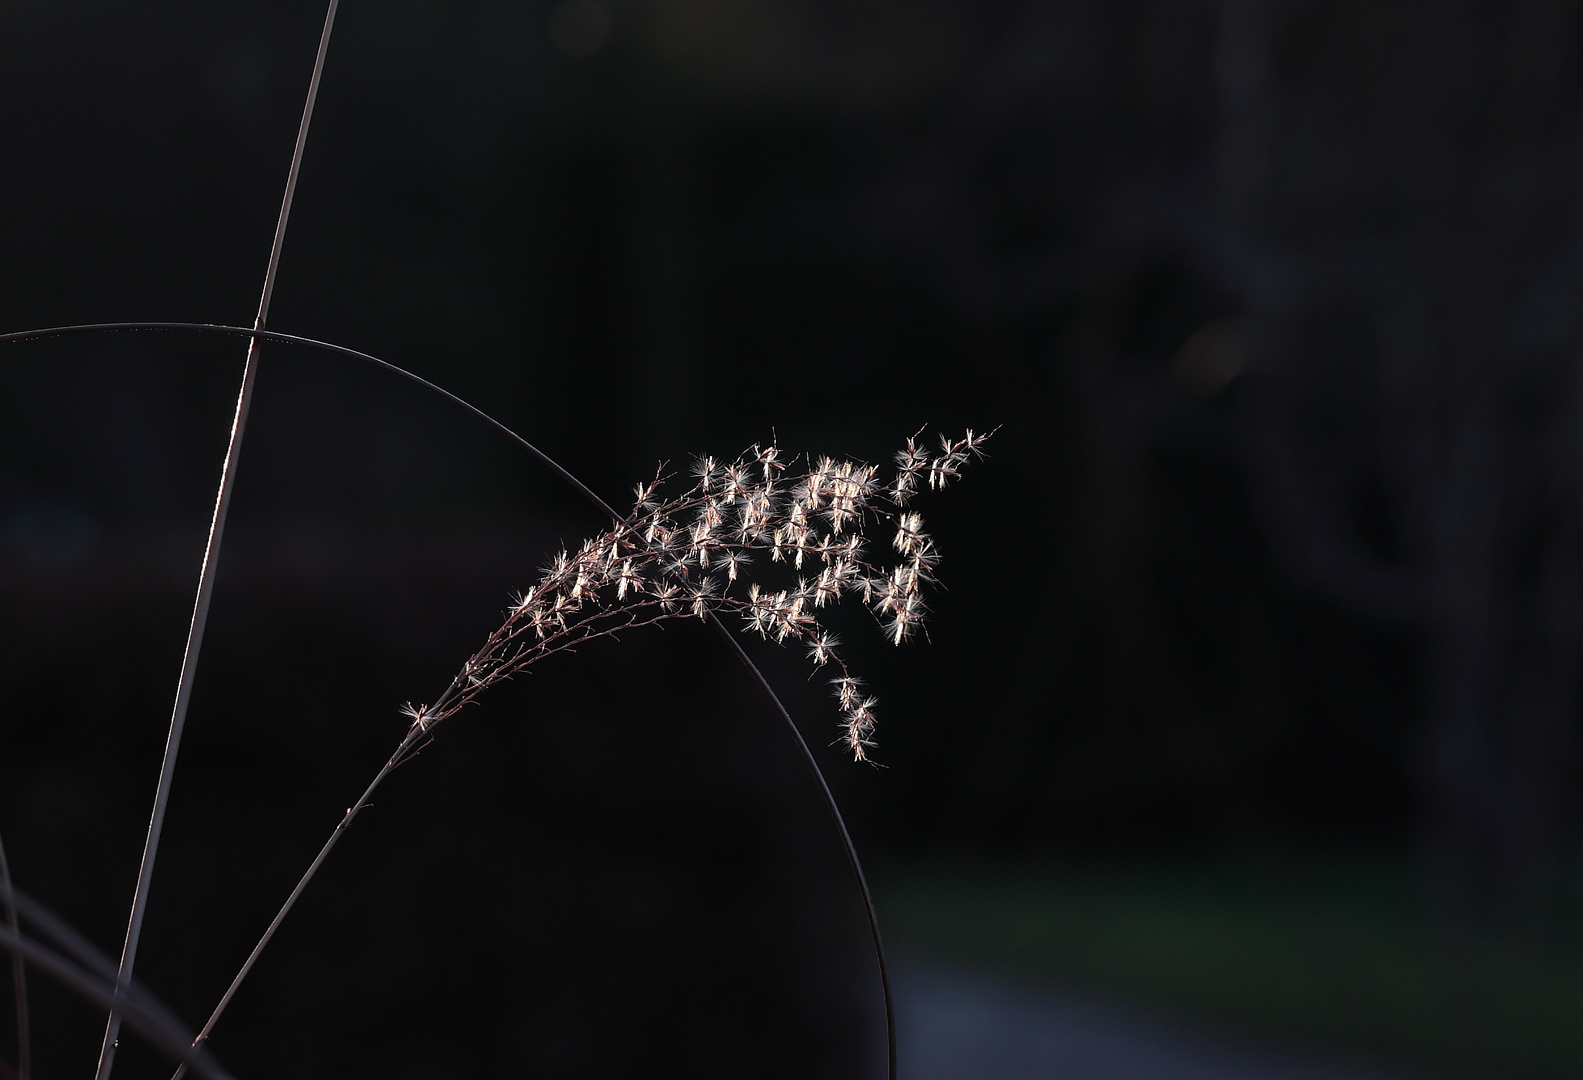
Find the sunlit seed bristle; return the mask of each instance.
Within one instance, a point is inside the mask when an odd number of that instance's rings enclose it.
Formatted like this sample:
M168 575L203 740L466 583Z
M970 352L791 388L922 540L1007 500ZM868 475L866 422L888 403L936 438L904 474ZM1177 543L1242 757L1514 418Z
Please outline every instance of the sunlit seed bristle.
M780 642L798 641L816 668L834 663L841 674L833 681L849 748L859 761L873 745L874 705L836 652L837 640L820 621L823 611L854 592L879 620L886 639L898 645L919 633L925 621L924 586L933 582L940 556L919 515L906 507L921 486L935 491L957 478L964 463L982 455L986 436L969 431L960 439L941 438L939 453L924 451L911 438L895 458L895 472L885 481L874 466L826 457L812 458L806 472L780 479L789 468L777 446L754 447L731 462L702 456L693 463L694 486L680 496L663 496L663 476L634 486L633 513L610 530L550 559L539 582L511 598L504 624L460 672L438 707L407 707L410 722L424 732L501 679L556 652L629 626L688 616L704 619L714 612L736 612L749 631ZM892 522L895 563L868 555L866 527L880 521ZM789 587L753 579L753 552L770 554L761 576L786 578L773 564L813 568Z

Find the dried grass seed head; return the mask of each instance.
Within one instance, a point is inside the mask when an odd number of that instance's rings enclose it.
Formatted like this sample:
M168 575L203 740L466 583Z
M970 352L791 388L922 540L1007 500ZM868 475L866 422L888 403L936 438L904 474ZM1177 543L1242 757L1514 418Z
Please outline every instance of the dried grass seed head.
M874 466L826 457L811 461L806 472L777 488L789 466L777 446L753 447L730 463L703 456L692 463L693 487L678 495L664 496L665 476L634 486L635 503L628 519L580 546L574 556L563 549L550 559L539 582L513 597L503 624L467 663L437 705L405 708L414 728L424 731L457 711L493 683L579 642L667 619L736 612L749 630L778 642L801 641L815 667L834 665L841 673L832 681L842 716L843 740L858 759L866 758L875 725L874 698L863 694L840 654L838 640L817 614L853 593L872 611L887 639L898 645L919 631L926 616L923 585L932 582L939 556L919 514L905 508L924 478L934 491L955 479L988 437L968 431L962 439L941 438L937 455L919 449L914 438L895 456L896 474L885 484ZM797 571L811 560L818 573L776 586L749 576L755 551L768 551L771 564L787 562ZM887 521L894 530L890 546L901 560L888 566L867 555L865 531L871 523ZM788 574L766 566L764 574Z

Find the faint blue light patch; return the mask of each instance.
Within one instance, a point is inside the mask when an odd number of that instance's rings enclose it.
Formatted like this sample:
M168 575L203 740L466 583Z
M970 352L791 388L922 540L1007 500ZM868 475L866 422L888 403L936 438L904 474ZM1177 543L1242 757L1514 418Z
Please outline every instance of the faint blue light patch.
M66 495L24 500L11 508L6 520L8 544L24 564L39 570L53 570L68 567L89 555L97 544L98 530L92 516L78 501Z

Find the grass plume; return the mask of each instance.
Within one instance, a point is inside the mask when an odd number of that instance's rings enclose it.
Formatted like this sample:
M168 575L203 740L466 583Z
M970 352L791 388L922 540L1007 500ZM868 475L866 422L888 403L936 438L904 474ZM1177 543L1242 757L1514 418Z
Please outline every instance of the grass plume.
M856 595L878 620L887 639L899 645L921 630L927 612L923 589L934 581L940 553L910 503L923 486L941 490L982 448L989 435L968 431L959 440L941 436L937 452L922 448L910 437L886 480L876 466L822 457L792 477L777 445L754 446L728 463L702 456L693 463L691 487L664 498L665 476L636 486L632 511L607 531L553 557L538 582L514 597L502 621L433 704L405 706L412 733L425 734L503 679L579 642L666 620L719 614L736 616L749 631L780 643L801 643L813 664L837 671L831 681L842 717L842 739L856 759L864 760L873 744L875 702L838 652L839 640L820 620L822 609ZM889 561L872 551L867 532L876 525L892 532ZM779 588L759 581L764 562L784 565Z

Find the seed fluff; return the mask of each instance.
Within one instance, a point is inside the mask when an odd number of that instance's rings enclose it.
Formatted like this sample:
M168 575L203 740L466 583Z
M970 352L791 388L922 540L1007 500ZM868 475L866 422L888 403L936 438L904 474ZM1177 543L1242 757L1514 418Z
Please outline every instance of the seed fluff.
M752 447L730 462L699 456L690 470L693 485L675 496L663 496L664 477L634 486L634 507L623 521L577 548L552 555L538 582L513 595L501 622L433 705L406 705L402 711L415 732L427 733L495 684L555 653L622 630L680 618L736 615L748 631L779 643L800 643L816 668L832 665L838 673L831 682L841 716L841 740L858 761L874 746L875 702L838 652L839 640L820 620L820 611L851 595L870 611L888 640L899 646L921 629L926 616L924 588L934 583L939 554L911 501L923 490L942 490L981 450L990 435L967 431L959 440L941 435L938 453L919 448L915 435L895 457L895 473L885 482L876 466L826 457L802 459L808 468L801 476L787 475L795 464L774 445ZM868 553L866 529L888 529L895 561L887 565ZM767 561L755 563L752 553L768 553Z

